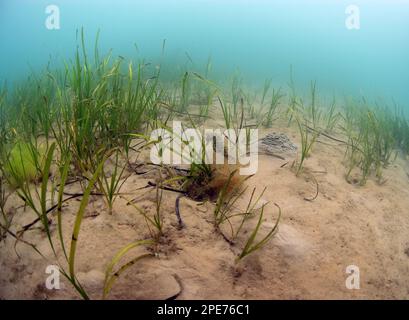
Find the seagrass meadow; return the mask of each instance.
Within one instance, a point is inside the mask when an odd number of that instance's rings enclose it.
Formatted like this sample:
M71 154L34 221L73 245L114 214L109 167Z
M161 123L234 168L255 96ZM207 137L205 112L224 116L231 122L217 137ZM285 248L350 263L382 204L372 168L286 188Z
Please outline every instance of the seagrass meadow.
M345 1L324 2L315 0L294 6L295 1L134 1L56 1L51 8L45 1L5 1L0 4L0 86L0 299L407 299L409 295L409 138L408 96L409 72L407 34L409 23L409 3L402 1L360 1L351 9ZM208 137L209 130L222 134ZM388 17L380 26L379 16Z

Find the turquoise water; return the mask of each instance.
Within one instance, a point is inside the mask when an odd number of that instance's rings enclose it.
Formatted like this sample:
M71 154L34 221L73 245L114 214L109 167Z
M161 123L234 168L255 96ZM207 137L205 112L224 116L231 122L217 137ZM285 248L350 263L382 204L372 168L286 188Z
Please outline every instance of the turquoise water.
M382 98L388 101L393 99L403 106L408 106L409 90L409 0L355 0L311 1L279 0L274 1L252 0L191 0L138 0L132 1L84 0L0 0L0 81L10 83L25 77L33 70L41 70L51 59L56 62L73 57L77 43L75 31L84 26L87 46L93 50L96 33L100 29L100 48L103 53L112 48L114 53L135 60L140 58L157 63L160 59L163 42L166 38L165 63L169 66L188 66L192 69L203 67L210 55L213 65L213 79L229 79L235 73L239 73L247 85L261 86L266 78L272 78L274 86L286 86L289 80L291 65L297 86L302 90L308 88L311 80L316 80L321 93L359 96L363 95L369 98ZM46 17L45 8L51 4L57 5L60 10L60 30L48 30L45 25ZM347 30L345 22L348 16L345 12L346 7L353 4L360 8L360 30Z

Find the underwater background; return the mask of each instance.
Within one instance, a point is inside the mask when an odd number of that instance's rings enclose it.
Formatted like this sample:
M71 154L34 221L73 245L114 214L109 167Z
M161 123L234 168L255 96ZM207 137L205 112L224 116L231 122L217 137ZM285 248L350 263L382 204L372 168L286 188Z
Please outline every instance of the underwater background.
M140 59L173 67L203 68L210 56L212 63L212 79L223 81L238 73L246 84L260 87L266 78L271 78L274 86L287 86L292 68L296 86L301 90L308 90L311 81L316 80L321 93L342 95L361 96L371 99L382 98L389 102L393 100L405 107L409 96L409 1L397 0L337 0L331 1L303 0L220 0L134 0L109 1L105 0L0 0L0 82L11 86L17 81L25 78L33 71L42 70L48 62L59 63L73 58L78 42L76 31L84 27L87 50L93 50L98 29L100 53L105 53L112 49L114 54L133 60ZM45 25L46 15L45 8L51 4L57 5L60 10L60 30L48 30ZM349 30L345 24L347 6L353 4L360 8L360 30ZM161 50L165 39L166 43L163 57Z
M409 0L283 0L275 1L251 0L133 0L0 0L0 299L156 299L160 300L237 299L409 299L409 103ZM62 288L53 274L65 276Z

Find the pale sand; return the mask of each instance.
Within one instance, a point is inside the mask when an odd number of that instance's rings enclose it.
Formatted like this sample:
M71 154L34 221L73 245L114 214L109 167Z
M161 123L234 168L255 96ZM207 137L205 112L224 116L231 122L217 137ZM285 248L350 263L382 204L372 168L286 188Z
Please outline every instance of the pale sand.
M125 272L114 285L109 298L116 299L164 299L178 294L179 299L409 299L409 194L408 163L400 157L384 171L385 184L379 185L371 178L364 187L348 184L344 178L345 169L342 162L345 147L321 136L320 140L333 146L317 143L305 164L307 171L312 172L319 184L319 195L312 203L303 199L314 196L315 183L305 175L297 178L289 168L293 159L282 160L266 155L260 156L258 173L246 182L250 190L256 185L259 192L265 185L268 189L262 199L277 203L282 209L283 214L278 234L264 247L235 266L235 257L243 245L244 237L240 238L235 246L230 246L214 229L212 222L214 204L208 203L203 205L186 198L180 199L180 212L186 227L178 231L175 210L176 193L165 191L162 204L166 235L159 248L159 256L139 261ZM129 243L149 236L144 220L138 212L123 199L117 199L112 217L108 214L102 198L95 196L91 200L80 232L76 268L80 280L92 298L101 298L105 268L116 252ZM39 249L51 259L47 262L25 244L19 243L15 248L21 257L17 257L14 248L14 239L10 237L0 243L0 299L65 299L80 298L65 278L61 277L64 289L51 291L44 288L46 266L55 263L44 232L35 229L25 233L24 239L37 244ZM133 193L129 198L139 197L136 205L154 213L155 192L154 188L133 191L147 184L152 177L148 174L131 176L120 191ZM68 247L76 211L80 199L70 201L63 211L64 235ZM345 287L347 265L357 265L360 269L360 290L350 290ZM14 217L12 230L18 230L20 226L32 221L35 217L33 213L20 207ZM260 137L269 132L284 132L296 143L300 142L297 131L283 125L270 129L263 129ZM268 205L262 233L272 227L277 216L276 207ZM22 206L22 201L13 196L7 206L8 210ZM125 261L147 250L140 247L126 255ZM69 185L66 191L75 192L80 190L78 185ZM244 206L249 196L248 191L239 205ZM53 235L58 239L53 218ZM289 161L288 166L279 167Z

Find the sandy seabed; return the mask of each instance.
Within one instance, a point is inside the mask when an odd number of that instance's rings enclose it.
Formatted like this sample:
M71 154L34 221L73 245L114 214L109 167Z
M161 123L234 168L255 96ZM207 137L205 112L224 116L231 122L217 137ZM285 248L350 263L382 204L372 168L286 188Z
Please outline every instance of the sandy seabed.
M370 178L364 187L348 183L345 179L345 168L342 161L346 147L322 136L315 145L311 155L305 162L306 174L296 177L290 167L295 155L284 160L267 155L260 155L257 173L246 182L250 191L255 185L259 191L268 187L261 200L279 204L282 210L282 217L277 234L266 246L236 264L235 260L243 245L244 237L231 246L215 230L212 222L214 203L207 202L203 204L184 197L180 199L180 211L185 227L179 231L175 210L176 192L163 192L162 209L165 228L157 256L141 260L127 270L113 286L109 299L166 299L172 297L180 299L409 299L409 163L399 156L383 173L385 183L379 184ZM109 215L102 197L92 196L80 232L76 265L78 278L92 299L101 299L106 266L118 250L133 241L150 237L144 219L124 198L118 198L114 206L113 214ZM61 277L62 285L61 290L49 290L45 288L46 266L55 263L46 234L39 228L34 228L24 234L24 240L37 244L38 248L49 260L45 260L30 247L9 237L0 242L0 299L79 299L79 295L65 278ZM156 192L154 188L140 189L156 177L153 171L145 174L134 174L127 179L121 191L130 199L134 199L139 207L149 212L154 212ZM14 213L13 231L28 223L36 217L14 194L7 203L7 210ZM80 199L72 199L63 208L64 236L68 245ZM358 265L360 273L360 290L347 289L345 283L348 276L345 269L350 265ZM259 130L259 137L273 131L286 133L294 143L299 144L299 135L295 128L289 128L282 122L269 129ZM277 217L277 208L268 204L261 232L266 232L273 226ZM74 193L82 191L78 183L66 187L66 192ZM313 202L304 200L313 197L317 188L310 175L318 181L319 195ZM137 248L127 258L143 253L147 249ZM238 206L245 206L249 191ZM52 226L53 234L57 240L54 216Z

